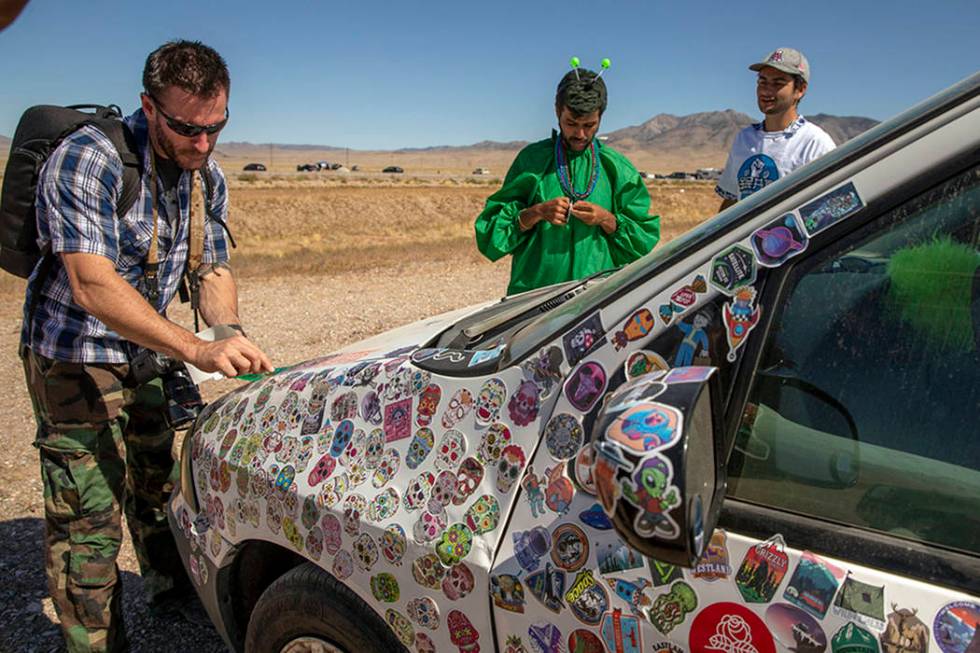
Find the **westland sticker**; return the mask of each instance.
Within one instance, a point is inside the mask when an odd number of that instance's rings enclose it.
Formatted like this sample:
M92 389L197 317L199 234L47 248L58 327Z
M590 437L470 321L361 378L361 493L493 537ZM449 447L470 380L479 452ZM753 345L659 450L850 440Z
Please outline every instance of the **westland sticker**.
M804 551L785 591L783 597L788 601L821 619L826 615L835 594L845 574L843 570L823 560L811 553Z
M853 183L849 182L800 208L799 212L806 230L811 237L836 223L860 210L864 205Z
M720 602L708 606L697 615L691 625L689 639L689 650L698 652L709 651L724 653L776 653L774 640L762 619L745 606L729 602Z
M709 582L728 578L731 574L731 567L729 563L729 554L727 548L727 535L723 530L717 529L712 533L710 542L694 567L692 574L694 578Z
M972 653L980 649L980 604L970 601L959 601L945 605L935 617L933 631L936 641L943 653Z
M774 596L788 569L788 557L785 551L785 544L781 535L775 535L764 542L760 542L748 550L736 575L735 582L744 600L748 603L768 603Z
M768 267L776 267L805 250L809 240L795 214L788 213L753 233L751 237L751 244L760 265Z

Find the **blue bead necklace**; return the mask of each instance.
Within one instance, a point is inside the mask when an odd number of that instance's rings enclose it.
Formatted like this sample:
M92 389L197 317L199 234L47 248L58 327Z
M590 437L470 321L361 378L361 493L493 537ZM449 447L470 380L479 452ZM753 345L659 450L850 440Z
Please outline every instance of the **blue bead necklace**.
M601 168L598 162L597 145L594 138L590 144L590 156L591 174L589 183L585 191L576 191L572 183L570 167L565 154L560 132L555 139L555 155L558 179L563 191L573 202L585 199L591 195L595 188L600 174Z

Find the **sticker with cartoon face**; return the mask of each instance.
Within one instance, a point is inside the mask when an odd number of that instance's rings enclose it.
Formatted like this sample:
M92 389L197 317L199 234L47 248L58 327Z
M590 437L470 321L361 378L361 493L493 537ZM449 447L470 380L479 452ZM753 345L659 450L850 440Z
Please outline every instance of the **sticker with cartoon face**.
M332 567L332 573L338 580L345 580L353 573L353 560L349 552L345 550L342 550L335 556Z
M755 327L760 318L760 307L755 305L756 292L753 287L744 287L735 292L732 302L723 305L723 321L729 346L728 361L733 363L736 359L736 351L741 347L750 331Z
M636 404L620 414L606 430L606 435L608 439L625 448L641 454L664 450L676 444L682 431L682 414L675 408L656 402L650 401Z
M326 513L321 520L321 525L324 537L324 546L327 552L331 555L336 555L342 544L341 524L339 518L332 513Z
M456 488L452 501L453 505L459 506L464 504L469 497L474 493L484 478L484 467L472 456L464 459L459 468L456 474Z
M584 445L579 451L575 458L574 464L572 468L573 472L573 478L576 483L578 489L592 496L596 496L597 492L594 479L592 473L592 469L595 459L595 450L591 442Z
M358 568L366 572L370 571L378 559L378 551L377 546L373 538L368 533L362 533L353 542L352 549Z
M377 601L388 603L393 603L398 601L400 596L400 589L397 580L392 574L386 572L382 572L370 578L370 586L372 594Z
M441 422L443 427L448 429L452 428L467 416L474 406L474 401L472 395L469 390L463 388L456 391L450 400L444 413Z
M480 462L486 465L491 465L497 462L501 455L503 448L509 445L512 437L510 429L502 423L497 422L490 425L482 437L477 453L477 457Z
M389 488L374 497L369 504L367 512L367 518L372 521L377 522L383 521L394 516L398 509L400 498L397 490L393 488Z
M439 629L440 617L438 606L434 600L428 597L418 597L408 602L406 609L409 618L416 624L424 628L431 630L435 630Z
M447 567L460 562L468 555L472 546L473 538L473 533L465 524L455 523L448 527L436 544L436 552L441 562Z
M351 420L345 419L338 424L334 432L332 441L329 452L331 456L339 459L349 444L354 433L354 425Z
M407 538L403 527L398 524L392 524L387 527L381 537L380 546L381 553L385 560L391 564L397 566L401 565L407 546Z
M447 626L449 630L451 642L458 647L460 651L479 651L479 633L465 615L458 610L452 610L447 616Z
M456 601L468 595L475 588L475 581L473 572L465 563L460 562L451 566L447 571L441 582L441 586L444 594L452 601Z
M548 398L556 387L561 383L563 376L561 368L563 360L561 349L556 346L551 346L547 350L543 350L521 365L524 376L527 380L532 381L538 386L542 400Z
M680 580L670 586L669 591L657 595L653 601L648 612L650 621L658 631L664 635L668 635L685 620L688 615L693 613L698 606L698 597L690 585L684 581Z
M491 594L493 601L496 606L508 611L518 613L523 613L526 600L524 594L524 589L520 580L517 576L509 574L502 574L497 576L492 576L490 580Z
M479 497L464 515L464 521L468 528L474 533L478 535L484 534L493 530L497 527L500 517L500 510L498 500L492 495L486 494Z
M525 452L521 446L516 444L512 444L504 447L496 467L497 474L496 479L496 490L502 494L507 494L520 477L523 468L526 460Z
M561 413L553 416L548 422L544 430L544 437L549 454L556 460L562 461L572 459L581 447L584 441L584 432L581 425L575 416L567 413Z
M384 407L384 427L385 439L388 443L400 440L411 436L411 418L412 398L406 398L389 404Z
M493 378L486 381L482 386L477 397L475 412L475 420L477 428L483 428L498 419L501 408L506 398L506 387L502 380Z
M380 463L384 452L385 442L385 438L383 430L379 428L373 430L368 434L366 442L364 446L364 465L369 469L376 469Z
M400 455L396 449L390 448L384 454L379 464L372 477L372 483L375 488L380 488L385 486L397 473L400 466Z
M508 412L511 419L517 426L527 426L537 418L540 405L540 389L533 381L525 380L519 386L517 390L511 397L508 403Z
M426 458L434 447L434 435L431 429L423 427L417 430L409 445L408 452L406 458L406 464L409 469L416 469Z
M433 384L429 384L422 392L419 398L418 405L416 412L416 424L420 427L428 427L438 408L442 392L440 386Z
M352 420L357 416L358 406L357 394L353 392L347 392L337 397L331 405L331 417L332 421L337 422L344 420Z
M423 472L410 481L403 496L403 500L406 510L410 512L422 508L428 502L431 490L435 482L435 475L430 472Z
M423 511L413 528L413 536L416 542L420 544L427 544L432 542L439 538L445 530L448 522L448 518L445 509L438 513L433 513L428 510Z
M409 620L400 613L393 609L389 608L385 614L385 620L404 646L408 647L414 643L415 637L414 628Z
M552 535L551 558L556 565L566 571L573 572L581 568L587 560L589 555L589 543L584 531L576 525L569 523L564 523L557 527Z
M570 366L576 365L591 351L605 342L605 337L599 313L595 312L571 331L563 336L563 345L566 360Z
M412 395L417 396L421 395L430 383L431 377L431 373L425 370L415 369L410 373L409 390Z
M413 578L422 587L435 590L439 590L446 571L445 567L440 563L438 556L434 553L430 553L416 559L412 565Z
M589 412L606 390L607 377L604 369L598 362L590 361L585 363L573 372L564 386L565 396L574 407L583 413Z
M437 448L435 464L436 468L440 470L449 470L456 469L466 452L466 438L459 430L452 429L447 431L442 437Z

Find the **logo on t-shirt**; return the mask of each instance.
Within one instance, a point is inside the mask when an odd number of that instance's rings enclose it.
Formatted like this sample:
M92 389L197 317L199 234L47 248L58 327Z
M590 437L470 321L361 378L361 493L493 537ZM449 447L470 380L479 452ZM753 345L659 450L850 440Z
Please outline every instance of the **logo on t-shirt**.
M743 199L777 180L780 175L775 161L766 154L757 154L745 160L739 170L737 176L737 180L739 191L739 199Z

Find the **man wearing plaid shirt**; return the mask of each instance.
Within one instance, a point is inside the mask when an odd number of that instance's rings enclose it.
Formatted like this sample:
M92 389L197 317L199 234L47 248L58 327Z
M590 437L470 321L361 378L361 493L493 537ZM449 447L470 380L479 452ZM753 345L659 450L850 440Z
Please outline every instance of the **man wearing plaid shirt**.
M121 588L116 561L122 538L121 516L124 509L152 611L185 605L193 593L166 523L165 506L180 474L172 455L174 432L166 418L167 402L160 376L143 383L133 379L129 363L143 348L228 376L272 370L268 357L243 335L208 343L164 316L188 265L191 186L205 173L211 178L207 217L195 213L194 220L204 220L203 252L200 265L200 313L209 325L228 324L240 332L235 281L230 271L223 223L227 216L227 191L222 171L210 157L226 118L230 81L225 63L216 51L198 42L173 41L151 53L144 69L141 108L126 119L144 163L137 203L122 217L114 213L122 188L122 162L110 140L94 127L84 127L65 139L46 161L38 182L37 217L40 247L50 246L53 263L46 275L39 264L28 283L21 344L28 386L35 413L45 501L46 575L69 651L124 650L128 645L121 617ZM153 237L157 242L158 277L155 282L145 274Z

